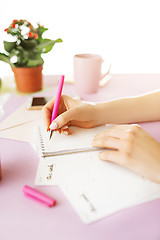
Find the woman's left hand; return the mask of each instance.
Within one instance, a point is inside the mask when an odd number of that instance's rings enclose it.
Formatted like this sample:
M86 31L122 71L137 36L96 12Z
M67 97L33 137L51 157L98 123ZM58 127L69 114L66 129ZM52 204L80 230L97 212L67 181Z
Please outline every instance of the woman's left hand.
M116 125L113 127L102 132L95 136L93 140L93 146L98 147L111 148L100 152L99 157L102 160L114 162L134 171L142 176L147 178L155 182L160 183L160 143L158 142L150 135L139 126L135 124L131 125Z

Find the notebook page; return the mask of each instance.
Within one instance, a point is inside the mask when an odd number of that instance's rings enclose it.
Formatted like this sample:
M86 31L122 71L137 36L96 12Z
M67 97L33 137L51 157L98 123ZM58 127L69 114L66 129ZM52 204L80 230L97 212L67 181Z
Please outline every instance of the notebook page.
M47 132L45 127L43 126L45 125L40 125L36 127L35 140L36 147L41 157L60 155L75 152L93 150L92 144L92 140L96 134L97 134L105 130L111 126L112 125L105 125L94 128L86 129L73 126L70 127L70 135L60 134L57 131L53 132L52 138L50 139L49 140L50 132ZM96 150L100 148L95 148Z

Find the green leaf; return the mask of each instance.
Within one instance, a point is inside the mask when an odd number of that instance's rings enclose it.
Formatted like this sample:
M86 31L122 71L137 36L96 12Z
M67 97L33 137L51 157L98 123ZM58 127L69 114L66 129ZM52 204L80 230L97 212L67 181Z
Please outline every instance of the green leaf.
M37 58L39 59L30 59L27 64L26 66L29 67L33 67L38 66L43 64L44 62L42 58Z
M21 45L23 48L28 49L32 48L37 45L37 41L33 39L27 39L29 40L25 40L21 41Z
M13 48L14 49L16 46L16 42L9 42L5 41L3 42L4 44L4 48L7 52L11 52Z
M48 44L46 46L42 48L41 53L45 53L49 52L52 48L53 47L53 43L50 42L53 40L47 39L42 39L40 43L40 44L46 44L44 43ZM43 46L44 46L45 45L43 45Z
M62 39L58 38L57 40L44 39L40 41L42 42L36 46L35 45L34 51L38 52L45 53L49 52L53 47L55 44L55 43L62 42Z
M48 30L48 28L40 27L39 27L35 30L37 30L37 33L40 38L41 38L43 33Z
M5 62L9 64L11 67L15 67L15 66L10 60L9 56L5 55L7 54L1 53L0 54L0 60Z

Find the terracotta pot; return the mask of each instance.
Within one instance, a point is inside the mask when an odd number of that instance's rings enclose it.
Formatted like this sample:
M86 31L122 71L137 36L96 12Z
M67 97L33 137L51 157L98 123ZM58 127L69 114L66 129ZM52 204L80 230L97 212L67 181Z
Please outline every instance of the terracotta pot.
M43 66L38 66L36 67L20 67L12 68L13 73L14 71L15 80L18 91L25 93L29 93L39 91L42 89L42 70Z

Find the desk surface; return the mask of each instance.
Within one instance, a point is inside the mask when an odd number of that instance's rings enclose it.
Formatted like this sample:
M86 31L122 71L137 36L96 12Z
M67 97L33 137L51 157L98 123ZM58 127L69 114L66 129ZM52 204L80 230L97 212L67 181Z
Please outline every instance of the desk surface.
M47 239L64 240L100 240L130 240L134 239L139 240L143 239L148 240L160 239L160 230L159 226L160 220L160 199L126 209L120 211L112 215L92 224L86 225L82 222L66 198L58 187L36 187L45 193L53 197L57 200L57 205L50 209L31 201L23 196L22 189L25 184L34 187L34 183L36 171L38 164L38 157L32 148L29 143L9 140L0 138L0 148L3 174L3 178L0 184L0 239L3 240L15 239L20 240L36 239L41 240ZM132 75L124 74L119 75L112 75L112 80L104 87L99 89L98 93L89 95L82 96L83 100L96 101L104 101L117 98L140 94L160 88L160 74L136 74ZM12 95L4 107L5 113L4 118L23 103L26 100L27 96ZM140 125L160 142L160 133L156 130L160 128L160 122L144 123ZM55 95L56 92L57 82L52 76L46 76L45 79L46 86L48 83L48 90L37 94L42 95ZM65 84L63 93L72 95L77 94L73 84Z

